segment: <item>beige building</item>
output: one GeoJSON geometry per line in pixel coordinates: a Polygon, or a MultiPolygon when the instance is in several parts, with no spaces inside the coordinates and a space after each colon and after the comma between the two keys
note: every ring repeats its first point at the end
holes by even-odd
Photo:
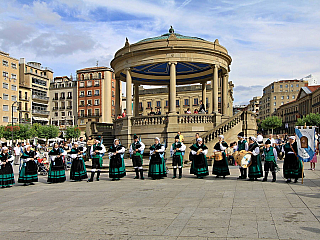
{"type": "Polygon", "coordinates": [[[18,123],[18,105],[17,100],[18,102],[19,82],[19,60],[12,57],[7,53],[0,51],[0,55],[1,61],[0,66],[1,78],[1,85],[0,102],[1,106],[0,117],[0,125],[5,125],[12,124],[12,119],[14,123],[18,123]],[[13,118],[12,117],[12,109],[13,111],[13,118]]]}
{"type": "Polygon", "coordinates": [[[55,77],[53,81],[50,84],[50,116],[51,124],[57,126],[62,130],[66,129],[66,127],[77,125],[77,117],[78,113],[77,108],[77,81],[73,81],[73,79],[66,76],[61,77],[55,77]]]}
{"type": "Polygon", "coordinates": [[[296,100],[283,105],[278,108],[274,114],[275,115],[282,118],[283,126],[281,130],[283,134],[283,132],[287,132],[290,134],[294,134],[294,128],[298,118],[302,118],[310,113],[319,113],[320,101],[320,84],[315,86],[302,87],[299,92],[297,96],[296,100]]]}
{"type": "MultiPolygon", "coordinates": [[[[152,108],[156,113],[156,109],[160,109],[161,114],[167,114],[169,111],[168,88],[165,87],[161,88],[153,88],[145,89],[140,85],[139,92],[139,115],[148,116],[152,108]]],[[[185,114],[189,108],[192,114],[195,110],[199,110],[200,105],[200,101],[202,101],[202,85],[192,85],[188,86],[177,86],[176,91],[176,114],[185,114]]],[[[234,85],[230,80],[228,90],[227,115],[232,117],[233,113],[233,89],[234,85]]],[[[211,104],[211,96],[212,90],[210,84],[206,84],[206,105],[205,107],[207,111],[211,104]]],[[[221,80],[219,85],[218,110],[221,114],[221,80]]]]}
{"type": "Polygon", "coordinates": [[[254,98],[250,100],[248,105],[247,108],[248,111],[251,111],[256,114],[257,117],[259,114],[259,110],[261,102],[261,97],[259,96],[255,97],[252,97],[254,98]]]}
{"type": "Polygon", "coordinates": [[[308,81],[300,80],[279,80],[281,81],[276,81],[272,83],[263,89],[263,96],[261,97],[261,101],[259,113],[259,120],[263,120],[267,117],[271,116],[275,112],[277,108],[296,99],[299,92],[302,87],[308,86],[308,81]]]}
{"type": "Polygon", "coordinates": [[[29,91],[31,102],[30,107],[31,123],[49,124],[49,89],[50,83],[53,79],[53,71],[45,66],[45,68],[41,66],[41,63],[35,62],[28,62],[26,63],[24,58],[20,58],[20,68],[19,85],[23,87],[25,94],[30,88],[30,93],[29,91]]]}

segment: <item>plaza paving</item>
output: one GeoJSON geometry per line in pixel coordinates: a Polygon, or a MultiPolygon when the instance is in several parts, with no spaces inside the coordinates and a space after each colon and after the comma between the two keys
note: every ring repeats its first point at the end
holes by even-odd
{"type": "MultiPolygon", "coordinates": [[[[46,177],[40,176],[40,182],[33,186],[24,187],[20,183],[9,189],[0,189],[0,239],[247,239],[320,239],[320,171],[305,170],[306,177],[304,183],[290,184],[285,184],[281,171],[277,175],[278,179],[276,183],[267,182],[255,182],[236,180],[239,173],[238,167],[231,167],[231,175],[225,179],[217,179],[211,175],[204,179],[196,179],[193,175],[189,175],[189,169],[184,168],[184,176],[181,180],[177,179],[173,180],[171,170],[168,178],[160,180],[133,180],[134,172],[129,172],[125,178],[117,182],[110,181],[107,174],[102,174],[100,181],[91,183],[83,182],[68,182],[57,184],[46,184],[46,177]]],[[[305,168],[310,168],[308,163],[305,168]]]]}

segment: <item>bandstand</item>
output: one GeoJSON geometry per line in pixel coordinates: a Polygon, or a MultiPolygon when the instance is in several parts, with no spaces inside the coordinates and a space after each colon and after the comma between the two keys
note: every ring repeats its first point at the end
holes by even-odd
{"type": "Polygon", "coordinates": [[[172,26],[168,33],[157,37],[144,39],[131,45],[126,38],[125,46],[117,51],[114,58],[111,62],[111,66],[114,70],[117,85],[116,87],[117,91],[115,96],[116,116],[121,113],[120,90],[121,81],[126,81],[126,106],[132,106],[133,108],[127,107],[127,117],[115,120],[114,123],[114,133],[116,137],[121,139],[124,145],[128,146],[132,140],[132,135],[135,134],[141,136],[146,144],[151,144],[155,136],[160,137],[162,141],[167,141],[171,143],[178,130],[181,131],[185,138],[185,143],[192,142],[195,132],[199,132],[202,136],[220,126],[224,127],[223,133],[237,125],[245,117],[234,117],[232,113],[232,104],[227,104],[228,84],[228,80],[230,69],[230,65],[232,60],[226,48],[220,45],[217,38],[213,43],[200,38],[185,36],[174,32],[172,26]],[[202,100],[206,101],[206,84],[211,81],[211,98],[208,110],[208,114],[177,114],[176,103],[176,85],[202,84],[202,100]],[[168,90],[168,114],[153,116],[139,116],[139,85],[167,86],[168,90]],[[132,83],[134,90],[132,99],[132,83]],[[229,127],[225,127],[224,123],[229,127]]]}

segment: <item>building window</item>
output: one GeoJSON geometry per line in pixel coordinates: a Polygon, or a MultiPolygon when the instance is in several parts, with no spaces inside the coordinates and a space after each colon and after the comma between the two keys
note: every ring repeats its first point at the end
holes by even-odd
{"type": "Polygon", "coordinates": [[[198,105],[198,98],[194,98],[194,105],[193,103],[194,106],[198,105]]]}
{"type": "Polygon", "coordinates": [[[7,83],[3,83],[3,88],[5,89],[9,89],[9,84],[7,83]]]}
{"type": "Polygon", "coordinates": [[[85,83],[84,85],[84,82],[80,82],[79,85],[79,87],[84,87],[85,83]]]}
{"type": "Polygon", "coordinates": [[[91,116],[92,114],[92,109],[88,109],[87,112],[88,116],[91,116]]]}
{"type": "Polygon", "coordinates": [[[115,97],[114,91],[112,91],[112,97],[115,97]]]}
{"type": "Polygon", "coordinates": [[[274,100],[276,100],[276,96],[274,96],[274,100]]]}
{"type": "Polygon", "coordinates": [[[3,100],[9,100],[9,95],[7,94],[3,94],[3,100]]]}
{"type": "Polygon", "coordinates": [[[289,95],[288,94],[287,99],[289,99],[289,95]]]}
{"type": "Polygon", "coordinates": [[[80,116],[84,117],[84,110],[80,110],[80,116]]]}
{"type": "Polygon", "coordinates": [[[11,85],[11,89],[14,91],[17,91],[17,86],[15,85],[11,85]]]}
{"type": "Polygon", "coordinates": [[[17,75],[15,74],[11,74],[11,78],[15,80],[17,79],[17,75]]]}
{"type": "Polygon", "coordinates": [[[68,92],[68,99],[71,99],[72,97],[72,92],[68,92]]]}
{"type": "Polygon", "coordinates": [[[189,106],[189,99],[184,99],[184,106],[189,106]]]}
{"type": "Polygon", "coordinates": [[[178,100],[176,100],[176,106],[179,107],[180,105],[180,101],[178,100]]]}
{"type": "Polygon", "coordinates": [[[92,85],[92,81],[87,81],[87,87],[91,87],[92,85]]]}
{"type": "Polygon", "coordinates": [[[84,91],[81,91],[80,93],[80,97],[84,97],[84,91]]]}
{"type": "Polygon", "coordinates": [[[99,99],[95,99],[94,101],[94,105],[97,105],[95,106],[99,105],[99,99]]]}
{"type": "Polygon", "coordinates": [[[291,88],[293,88],[293,84],[291,84],[291,88]]]}
{"type": "Polygon", "coordinates": [[[58,112],[55,112],[55,117],[58,117],[58,112]]]}
{"type": "Polygon", "coordinates": [[[292,95],[292,99],[295,99],[295,95],[292,95]]]}
{"type": "Polygon", "coordinates": [[[16,95],[12,95],[11,101],[12,100],[13,101],[17,101],[17,96],[16,95]]]}
{"type": "Polygon", "coordinates": [[[3,120],[3,122],[9,122],[9,117],[5,117],[4,115],[3,120]]]}
{"type": "Polygon", "coordinates": [[[3,105],[3,111],[9,111],[9,106],[7,105],[3,105]]]}
{"type": "Polygon", "coordinates": [[[139,102],[139,109],[142,110],[142,102],[139,102]]]}
{"type": "Polygon", "coordinates": [[[285,87],[288,88],[288,85],[286,83],[285,87]]]}
{"type": "Polygon", "coordinates": [[[284,96],[281,96],[282,101],[284,98],[284,96]]]}
{"type": "Polygon", "coordinates": [[[94,81],[94,86],[97,87],[99,86],[99,81],[94,81]]]}
{"type": "Polygon", "coordinates": [[[156,105],[158,108],[161,107],[161,103],[162,102],[158,101],[157,100],[156,105]]]}
{"type": "Polygon", "coordinates": [[[5,78],[9,76],[8,72],[3,71],[3,77],[5,77],[5,78]]]}
{"type": "Polygon", "coordinates": [[[14,69],[17,69],[17,67],[16,63],[11,63],[11,67],[14,69]]]}
{"type": "Polygon", "coordinates": [[[92,106],[92,100],[87,100],[87,104],[88,106],[92,106]]]}
{"type": "Polygon", "coordinates": [[[84,104],[85,104],[83,100],[80,101],[80,106],[84,106],[84,104]]]}
{"type": "Polygon", "coordinates": [[[3,66],[8,66],[8,61],[4,60],[3,61],[3,66]]]}
{"type": "Polygon", "coordinates": [[[281,102],[281,105],[285,104],[283,103],[285,102],[281,102]]]}
{"type": "Polygon", "coordinates": [[[38,79],[33,77],[32,79],[32,83],[37,84],[43,86],[47,86],[47,81],[38,79]]]}
{"type": "Polygon", "coordinates": [[[61,112],[61,116],[65,116],[65,112],[61,112]]]}
{"type": "Polygon", "coordinates": [[[95,116],[99,116],[100,114],[100,113],[99,109],[95,109],[95,116]]]}
{"type": "Polygon", "coordinates": [[[165,107],[168,107],[168,100],[166,100],[165,107]]]}
{"type": "Polygon", "coordinates": [[[99,90],[95,90],[95,96],[99,96],[100,91],[99,90]]]}
{"type": "Polygon", "coordinates": [[[274,102],[274,106],[276,106],[276,102],[274,102]]]}
{"type": "Polygon", "coordinates": [[[152,106],[151,102],[147,102],[147,107],[149,110],[152,106]]]}
{"type": "Polygon", "coordinates": [[[88,91],[87,92],[87,96],[92,96],[92,91],[90,90],[88,91]]]}
{"type": "Polygon", "coordinates": [[[115,106],[114,100],[112,100],[112,106],[115,106]]]}
{"type": "Polygon", "coordinates": [[[98,73],[99,78],[100,80],[102,75],[100,74],[102,73],[98,73]]]}
{"type": "Polygon", "coordinates": [[[297,89],[299,86],[299,84],[296,84],[297,89]]]}
{"type": "Polygon", "coordinates": [[[114,88],[114,82],[112,80],[112,88],[114,88]]]}
{"type": "Polygon", "coordinates": [[[68,113],[68,116],[72,116],[72,112],[70,110],[68,113]]]}
{"type": "Polygon", "coordinates": [[[18,119],[17,118],[13,118],[13,123],[17,123],[18,121],[18,119]]]}
{"type": "Polygon", "coordinates": [[[280,88],[282,88],[282,85],[280,85],[280,88]]]}

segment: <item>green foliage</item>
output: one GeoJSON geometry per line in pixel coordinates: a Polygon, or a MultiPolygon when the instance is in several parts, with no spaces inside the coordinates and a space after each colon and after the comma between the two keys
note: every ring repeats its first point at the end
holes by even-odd
{"type": "Polygon", "coordinates": [[[311,113],[305,116],[301,119],[302,118],[298,119],[298,120],[296,124],[298,126],[304,126],[306,124],[308,126],[318,126],[319,128],[320,124],[320,114],[311,113]]]}
{"type": "Polygon", "coordinates": [[[57,126],[49,125],[39,125],[38,127],[37,125],[37,129],[38,137],[41,138],[45,138],[47,140],[49,139],[58,137],[59,133],[59,128],[57,126]]]}
{"type": "Polygon", "coordinates": [[[276,116],[270,116],[272,117],[268,117],[261,122],[261,124],[262,128],[266,130],[271,130],[269,129],[273,130],[277,128],[282,126],[282,119],[276,116]]]}
{"type": "Polygon", "coordinates": [[[69,139],[75,138],[75,139],[80,137],[81,132],[79,128],[77,127],[67,127],[66,130],[66,138],[69,139]]]}

